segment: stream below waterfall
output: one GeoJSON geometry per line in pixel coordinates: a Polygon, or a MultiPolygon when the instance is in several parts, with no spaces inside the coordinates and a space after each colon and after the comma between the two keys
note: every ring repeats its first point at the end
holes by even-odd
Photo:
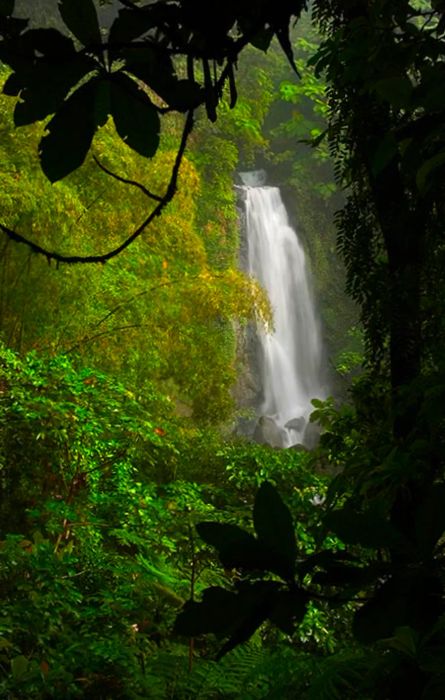
{"type": "Polygon", "coordinates": [[[268,294],[273,314],[273,333],[259,327],[257,332],[262,400],[257,409],[258,418],[253,439],[278,447],[288,447],[299,443],[311,448],[317,439],[317,430],[309,421],[310,413],[314,410],[310,402],[314,398],[325,398],[323,350],[320,330],[310,286],[309,274],[304,251],[296,232],[290,225],[287,213],[279,188],[261,185],[261,170],[259,174],[253,173],[241,173],[246,217],[247,255],[248,273],[259,281],[268,294]]]}

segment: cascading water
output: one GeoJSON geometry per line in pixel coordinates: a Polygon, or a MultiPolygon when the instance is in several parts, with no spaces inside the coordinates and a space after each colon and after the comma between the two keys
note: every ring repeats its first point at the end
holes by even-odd
{"type": "Polygon", "coordinates": [[[287,447],[297,443],[310,445],[312,441],[309,417],[312,410],[311,399],[325,397],[322,384],[323,366],[322,344],[309,284],[304,252],[296,233],[289,224],[287,213],[278,187],[262,186],[264,175],[259,170],[259,177],[252,173],[241,174],[246,208],[247,260],[249,274],[256,278],[268,294],[273,312],[274,329],[272,333],[259,329],[258,335],[261,351],[260,365],[263,400],[258,410],[259,418],[257,429],[262,433],[263,440],[277,447],[287,447]]]}

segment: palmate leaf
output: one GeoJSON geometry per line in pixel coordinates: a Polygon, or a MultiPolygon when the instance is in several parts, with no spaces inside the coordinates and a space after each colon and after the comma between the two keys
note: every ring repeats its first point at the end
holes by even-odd
{"type": "Polygon", "coordinates": [[[288,580],[293,579],[295,571],[296,541],[292,517],[289,510],[282,500],[275,488],[268,482],[264,482],[260,487],[255,500],[253,515],[254,527],[260,541],[270,550],[279,556],[281,563],[279,574],[288,580]]]}
{"type": "Polygon", "coordinates": [[[53,28],[42,28],[38,29],[32,29],[23,34],[21,38],[21,45],[23,49],[27,54],[31,54],[35,57],[40,56],[50,59],[64,60],[71,59],[75,56],[75,49],[73,41],[68,37],[53,28]]]}
{"type": "Polygon", "coordinates": [[[97,44],[101,44],[101,37],[97,15],[93,0],[60,0],[59,5],[59,11],[65,24],[79,41],[84,45],[97,44]]]}
{"type": "Polygon", "coordinates": [[[122,73],[117,73],[111,87],[111,111],[117,132],[125,143],[131,148],[143,156],[150,157],[154,156],[158,148],[160,136],[160,120],[158,112],[148,96],[134,81],[122,73]]]}
{"type": "Polygon", "coordinates": [[[196,636],[210,632],[228,638],[219,651],[216,659],[219,659],[229,651],[248,640],[260,626],[264,622],[268,619],[286,633],[292,633],[294,624],[302,619],[306,611],[307,597],[306,593],[298,589],[290,591],[285,589],[278,581],[243,581],[237,584],[235,591],[228,591],[220,587],[212,587],[205,590],[201,602],[188,601],[177,618],[175,624],[175,631],[186,636],[196,636]]]}
{"type": "Polygon", "coordinates": [[[271,609],[268,616],[271,621],[282,631],[287,634],[291,635],[294,631],[295,624],[300,623],[306,612],[308,600],[307,594],[303,591],[299,589],[287,590],[277,591],[273,598],[271,609]]]}
{"type": "Polygon", "coordinates": [[[267,554],[261,546],[256,538],[247,532],[237,526],[229,524],[222,524],[214,522],[202,522],[197,524],[196,528],[201,538],[208,544],[212,545],[217,549],[220,560],[223,566],[228,569],[241,567],[250,570],[263,569],[267,569],[267,554]]]}
{"type": "Polygon", "coordinates": [[[125,71],[143,82],[173,109],[184,112],[197,107],[204,99],[204,90],[196,81],[184,78],[178,79],[171,57],[162,47],[145,46],[141,47],[124,48],[120,52],[120,58],[125,61],[125,71]]]}
{"type": "Polygon", "coordinates": [[[445,484],[436,484],[431,487],[422,500],[417,510],[415,518],[415,532],[417,544],[423,556],[427,557],[431,556],[435,546],[445,531],[445,484]]]}
{"type": "Polygon", "coordinates": [[[250,571],[268,571],[277,574],[287,580],[288,568],[282,557],[278,552],[237,526],[228,524],[222,524],[214,522],[203,522],[196,525],[198,533],[205,542],[216,548],[222,565],[226,568],[238,568],[250,571]]]}
{"type": "Polygon", "coordinates": [[[97,127],[105,122],[108,111],[106,101],[107,86],[99,77],[95,77],[83,85],[70,96],[47,125],[47,133],[40,142],[39,153],[42,170],[52,183],[66,176],[82,164],[87,154],[97,127]]]}
{"type": "Polygon", "coordinates": [[[419,570],[392,577],[381,585],[371,600],[367,601],[355,614],[353,624],[353,634],[360,643],[369,644],[381,639],[392,637],[398,627],[408,626],[421,633],[434,623],[443,612],[442,598],[443,592],[442,585],[438,577],[427,570],[419,570]]]}
{"type": "Polygon", "coordinates": [[[401,547],[405,544],[401,535],[384,515],[380,509],[371,508],[361,511],[356,510],[352,504],[347,503],[343,508],[328,512],[324,520],[325,525],[331,530],[346,544],[359,544],[365,547],[374,548],[401,547]]]}
{"type": "Polygon", "coordinates": [[[0,0],[0,15],[7,16],[8,16],[12,14],[14,10],[15,0],[0,0]]]}
{"type": "Polygon", "coordinates": [[[95,69],[95,63],[87,57],[76,55],[74,59],[69,61],[58,60],[50,64],[45,61],[41,60],[21,70],[14,72],[7,80],[3,89],[4,94],[15,96],[19,95],[21,99],[17,102],[14,112],[14,122],[16,126],[26,125],[45,118],[58,110],[67,94],[86,75],[95,69]]]}
{"type": "Polygon", "coordinates": [[[280,591],[281,585],[274,581],[258,581],[253,583],[247,582],[238,585],[236,592],[228,591],[220,587],[212,587],[205,590],[203,594],[202,602],[189,601],[178,616],[175,623],[175,632],[188,636],[195,636],[211,632],[229,638],[224,644],[216,657],[220,658],[233,648],[248,640],[257,629],[268,617],[274,606],[274,597],[280,591]]]}
{"type": "Polygon", "coordinates": [[[156,19],[151,13],[126,9],[121,9],[116,18],[111,26],[109,34],[109,42],[111,46],[110,53],[113,59],[121,56],[122,45],[127,45],[135,39],[142,36],[156,25],[156,19]]]}

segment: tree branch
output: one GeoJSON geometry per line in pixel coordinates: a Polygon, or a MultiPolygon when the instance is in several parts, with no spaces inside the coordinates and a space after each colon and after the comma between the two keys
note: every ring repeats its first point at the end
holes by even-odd
{"type": "Polygon", "coordinates": [[[93,158],[99,168],[108,175],[113,178],[122,183],[126,184],[131,185],[139,189],[149,198],[162,203],[163,198],[160,196],[150,192],[146,187],[137,181],[125,178],[117,174],[110,170],[99,161],[97,157],[93,155],[93,158]]]}
{"type": "Polygon", "coordinates": [[[193,128],[194,121],[193,116],[193,110],[188,112],[184,126],[180,143],[172,170],[170,180],[164,195],[159,201],[157,205],[147,217],[133,233],[117,247],[103,254],[91,255],[66,255],[46,249],[19,233],[0,223],[0,229],[9,239],[27,246],[34,252],[44,256],[50,264],[53,259],[56,263],[76,264],[81,263],[104,263],[118,255],[143,233],[146,228],[156,217],[161,215],[162,211],[172,199],[176,191],[179,172],[189,136],[193,128]]]}

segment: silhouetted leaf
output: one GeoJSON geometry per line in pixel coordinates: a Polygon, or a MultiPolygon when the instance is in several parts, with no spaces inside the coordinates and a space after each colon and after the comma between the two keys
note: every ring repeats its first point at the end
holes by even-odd
{"type": "Polygon", "coordinates": [[[50,59],[66,60],[68,58],[72,59],[75,55],[75,48],[72,40],[55,29],[51,28],[44,28],[40,29],[31,29],[24,34],[21,39],[22,46],[25,51],[31,52],[35,55],[41,55],[50,59]]]}
{"type": "Polygon", "coordinates": [[[392,160],[398,152],[398,145],[396,140],[392,134],[387,134],[378,144],[372,158],[372,162],[371,166],[374,175],[378,175],[392,160]]]}
{"type": "Polygon", "coordinates": [[[159,81],[157,86],[152,87],[159,95],[172,109],[182,112],[197,108],[202,103],[204,96],[203,88],[196,82],[187,79],[176,80],[162,84],[159,81]]]}
{"type": "MultiPolygon", "coordinates": [[[[422,696],[422,700],[443,700],[445,697],[445,674],[441,674],[440,676],[432,679],[428,684],[423,692],[422,696]]],[[[442,661],[442,669],[443,667],[443,659],[442,661]]]]}
{"type": "Polygon", "coordinates": [[[228,591],[220,587],[216,586],[204,590],[201,602],[188,601],[177,617],[174,626],[175,632],[186,636],[195,636],[212,632],[216,634],[230,634],[242,618],[244,611],[244,602],[236,593],[228,591]]]}
{"type": "Polygon", "coordinates": [[[302,620],[306,612],[308,600],[308,595],[303,591],[298,589],[294,591],[277,591],[273,597],[271,609],[268,617],[280,630],[287,634],[293,634],[295,625],[302,620]]]}
{"type": "Polygon", "coordinates": [[[0,0],[0,15],[10,15],[12,14],[14,10],[15,0],[0,0]]]}
{"type": "Polygon", "coordinates": [[[442,609],[441,597],[443,591],[439,579],[425,571],[409,571],[390,579],[379,588],[372,599],[365,603],[354,615],[353,632],[358,641],[362,643],[371,643],[380,639],[394,637],[396,628],[408,626],[421,633],[431,625],[441,613],[442,609]]]}
{"type": "Polygon", "coordinates": [[[195,636],[212,632],[216,634],[230,637],[218,654],[218,659],[235,647],[248,639],[269,616],[274,607],[274,601],[277,594],[280,590],[280,583],[272,581],[257,581],[252,583],[246,582],[238,584],[236,592],[231,592],[219,587],[212,587],[205,590],[201,602],[188,601],[176,619],[174,629],[176,633],[188,636],[195,636]]]}
{"type": "Polygon", "coordinates": [[[120,54],[120,58],[125,61],[125,69],[132,74],[157,91],[157,85],[169,84],[177,79],[174,66],[170,55],[161,47],[144,46],[143,48],[136,46],[123,48],[120,54]]]}
{"type": "Polygon", "coordinates": [[[20,34],[25,30],[29,23],[29,19],[23,19],[0,13],[0,35],[8,40],[0,43],[0,60],[9,66],[14,67],[24,61],[21,53],[17,51],[17,43],[20,39],[20,34]]]}
{"type": "Polygon", "coordinates": [[[433,550],[439,539],[445,531],[445,484],[437,484],[432,487],[423,499],[417,511],[415,519],[415,530],[417,542],[424,556],[431,556],[433,550]]]}
{"type": "Polygon", "coordinates": [[[379,97],[388,102],[397,109],[405,108],[410,104],[413,88],[410,80],[405,76],[395,76],[383,79],[376,82],[373,87],[379,97]]]}
{"type": "MultiPolygon", "coordinates": [[[[111,26],[109,34],[109,42],[111,45],[110,53],[113,60],[123,55],[126,50],[124,47],[129,44],[133,40],[142,36],[150,29],[156,25],[151,13],[126,9],[121,9],[116,18],[111,26]]],[[[147,46],[147,50],[152,51],[151,47],[147,46]]]]}
{"type": "Polygon", "coordinates": [[[13,73],[5,83],[3,90],[7,95],[19,95],[21,99],[17,102],[14,112],[14,122],[16,126],[26,125],[45,118],[58,110],[67,94],[78,84],[80,80],[95,68],[94,62],[83,56],[76,56],[75,60],[67,62],[61,61],[55,62],[51,65],[44,61],[39,61],[20,72],[13,73]]]}
{"type": "Polygon", "coordinates": [[[204,80],[205,100],[206,112],[210,121],[215,122],[217,118],[216,107],[218,102],[218,98],[214,84],[213,84],[210,72],[209,61],[204,58],[202,62],[203,66],[204,80]]]}
{"type": "Polygon", "coordinates": [[[428,189],[429,179],[437,169],[445,165],[445,153],[443,150],[425,161],[419,169],[416,175],[416,183],[419,190],[423,195],[428,189]]]}
{"type": "Polygon", "coordinates": [[[75,37],[80,40],[83,45],[97,44],[101,44],[101,37],[97,15],[93,0],[76,0],[74,3],[73,0],[60,0],[59,5],[59,10],[63,20],[75,37]]]}
{"type": "Polygon", "coordinates": [[[325,525],[337,535],[341,540],[347,544],[359,544],[366,547],[375,548],[385,548],[401,544],[401,536],[384,516],[380,512],[375,509],[371,509],[361,512],[355,510],[349,503],[344,508],[327,513],[324,520],[325,525]]]}
{"type": "Polygon", "coordinates": [[[135,82],[123,74],[119,74],[111,87],[111,111],[117,131],[127,145],[142,155],[150,158],[156,153],[159,143],[160,121],[158,112],[146,93],[137,86],[135,82]]]}
{"type": "Polygon", "coordinates": [[[219,659],[238,645],[247,641],[266,619],[269,619],[276,608],[277,617],[284,624],[284,617],[280,616],[279,611],[280,606],[279,601],[282,591],[279,583],[272,581],[258,581],[253,583],[247,582],[243,582],[239,584],[237,594],[242,603],[243,611],[242,617],[229,639],[220,650],[217,655],[217,659],[219,659]]]}
{"type": "Polygon", "coordinates": [[[276,35],[278,40],[291,66],[297,75],[299,76],[299,72],[295,64],[292,46],[290,39],[288,26],[276,29],[276,35]]]}
{"type": "Polygon", "coordinates": [[[94,78],[87,83],[83,85],[70,96],[47,125],[47,133],[40,142],[39,152],[42,169],[50,181],[54,182],[63,178],[82,164],[88,152],[97,126],[103,122],[105,117],[100,101],[103,100],[103,89],[102,80],[94,78]]]}
{"type": "Polygon", "coordinates": [[[274,30],[270,27],[264,27],[249,41],[254,47],[259,49],[265,52],[267,51],[274,35],[274,30]]]}
{"type": "Polygon", "coordinates": [[[234,71],[233,63],[230,63],[229,68],[229,78],[230,100],[230,105],[229,103],[230,108],[234,108],[236,104],[237,100],[237,91],[235,78],[234,71]]]}
{"type": "Polygon", "coordinates": [[[319,567],[326,569],[341,562],[358,562],[358,558],[346,552],[336,552],[331,550],[327,550],[309,556],[303,561],[298,564],[298,574],[302,577],[314,570],[314,568],[319,567]]]}
{"type": "Polygon", "coordinates": [[[370,571],[370,576],[367,576],[368,569],[363,567],[354,567],[344,564],[333,564],[324,571],[316,572],[312,579],[313,583],[330,586],[346,586],[344,585],[360,586],[367,582],[369,577],[371,581],[375,579],[375,573],[370,571]]]}
{"type": "Polygon", "coordinates": [[[220,560],[225,568],[235,568],[242,567],[248,569],[265,569],[264,564],[266,560],[264,549],[253,536],[237,526],[229,524],[222,524],[214,522],[200,522],[196,527],[199,534],[204,541],[217,549],[220,560]]]}
{"type": "Polygon", "coordinates": [[[275,488],[268,482],[264,482],[260,487],[256,496],[254,507],[253,516],[255,530],[259,538],[272,552],[276,552],[281,558],[282,564],[280,575],[287,579],[292,579],[295,571],[296,543],[293,521],[289,510],[282,500],[275,488]]]}
{"type": "Polygon", "coordinates": [[[173,109],[180,111],[187,111],[195,108],[204,101],[204,90],[196,81],[188,79],[178,79],[171,58],[166,51],[151,46],[143,49],[137,48],[124,49],[120,54],[125,63],[125,70],[146,84],[173,109]]]}

